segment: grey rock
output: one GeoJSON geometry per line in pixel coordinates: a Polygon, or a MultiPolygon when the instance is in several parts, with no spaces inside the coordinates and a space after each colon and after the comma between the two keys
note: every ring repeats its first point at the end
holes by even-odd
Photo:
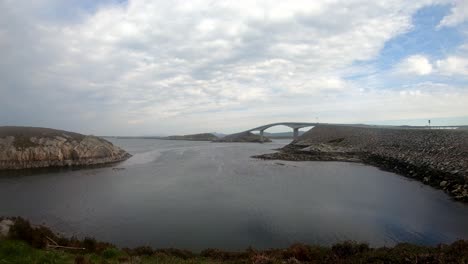
{"type": "Polygon", "coordinates": [[[75,133],[65,131],[42,128],[18,127],[0,127],[0,169],[20,169],[46,167],[77,166],[101,164],[115,162],[124,160],[130,157],[131,155],[104,139],[94,136],[87,136],[75,133]]]}

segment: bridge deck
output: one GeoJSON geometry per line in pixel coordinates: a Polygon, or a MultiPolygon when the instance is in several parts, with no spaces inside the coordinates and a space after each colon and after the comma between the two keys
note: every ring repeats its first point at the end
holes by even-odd
{"type": "Polygon", "coordinates": [[[296,129],[305,127],[314,126],[318,125],[318,123],[291,122],[282,122],[278,123],[274,123],[261,126],[251,129],[250,129],[245,132],[258,131],[262,131],[275,126],[281,125],[289,127],[293,129],[296,129]]]}

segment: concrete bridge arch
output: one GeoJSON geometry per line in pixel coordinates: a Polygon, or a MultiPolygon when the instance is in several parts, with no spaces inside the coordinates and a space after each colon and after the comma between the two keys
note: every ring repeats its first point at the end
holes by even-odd
{"type": "Polygon", "coordinates": [[[280,125],[289,127],[294,130],[293,131],[294,139],[296,139],[299,135],[299,129],[306,127],[314,126],[318,125],[318,123],[298,122],[281,122],[277,123],[274,123],[261,126],[250,129],[244,132],[248,132],[259,131],[260,133],[261,141],[263,141],[264,135],[264,131],[269,128],[276,126],[280,126],[280,125]]]}

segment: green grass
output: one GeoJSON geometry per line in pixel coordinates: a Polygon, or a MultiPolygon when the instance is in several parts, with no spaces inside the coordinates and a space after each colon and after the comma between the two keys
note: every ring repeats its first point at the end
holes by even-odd
{"type": "Polygon", "coordinates": [[[25,264],[29,263],[40,264],[51,264],[74,263],[74,256],[63,252],[57,251],[47,251],[43,250],[35,249],[28,245],[24,242],[20,241],[8,240],[0,241],[0,264],[25,264]]]}
{"type": "Polygon", "coordinates": [[[32,142],[29,137],[20,136],[16,136],[14,140],[13,144],[16,149],[26,149],[26,148],[39,146],[39,144],[32,142]]]}
{"type": "Polygon", "coordinates": [[[187,259],[183,259],[178,257],[161,254],[155,254],[151,256],[130,256],[125,252],[116,248],[108,248],[99,254],[95,253],[87,253],[56,250],[35,249],[23,241],[11,240],[0,240],[0,264],[74,264],[76,259],[85,261],[81,263],[89,264],[94,263],[99,264],[104,263],[108,264],[127,263],[154,264],[159,263],[172,263],[176,264],[195,263],[222,263],[216,261],[207,259],[202,257],[198,257],[187,259]]]}

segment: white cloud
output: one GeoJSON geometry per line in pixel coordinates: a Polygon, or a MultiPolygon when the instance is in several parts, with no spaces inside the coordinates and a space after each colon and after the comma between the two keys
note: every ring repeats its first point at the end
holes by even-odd
{"type": "Polygon", "coordinates": [[[468,1],[464,0],[455,0],[451,9],[450,14],[444,17],[441,21],[438,26],[438,28],[455,26],[464,22],[468,20],[468,1]]]}
{"type": "Polygon", "coordinates": [[[433,69],[432,65],[427,57],[423,55],[413,55],[406,58],[395,67],[395,71],[397,74],[410,75],[427,75],[432,73],[433,69]]]}
{"type": "Polygon", "coordinates": [[[455,76],[468,77],[468,58],[462,54],[457,55],[451,55],[443,59],[436,60],[431,62],[428,58],[422,55],[412,55],[404,59],[399,63],[398,63],[393,71],[397,74],[401,75],[412,76],[437,75],[448,76],[455,76]]]}
{"type": "MultiPolygon", "coordinates": [[[[223,126],[235,126],[244,128],[244,124],[270,122],[277,118],[309,120],[319,112],[332,119],[332,113],[343,116],[370,120],[361,109],[389,102],[383,94],[346,79],[346,73],[367,74],[366,67],[358,68],[353,63],[375,59],[388,40],[412,29],[411,16],[420,8],[434,2],[429,0],[355,1],[290,1],[286,2],[241,0],[235,1],[164,1],[130,0],[125,4],[104,5],[69,22],[63,20],[59,23],[44,18],[36,12],[51,9],[62,1],[42,0],[29,7],[30,1],[0,1],[0,93],[0,122],[57,127],[98,134],[127,133],[176,132],[178,128],[192,133],[201,126],[189,120],[205,120],[204,130],[222,130],[223,126]]],[[[409,58],[400,65],[404,70],[420,75],[427,75],[435,71],[428,59],[420,55],[409,58]]],[[[439,69],[453,69],[453,62],[436,62],[439,69]]],[[[388,98],[401,98],[399,91],[391,94],[388,98]]],[[[423,107],[414,111],[428,111],[423,107]]],[[[451,110],[456,106],[446,105],[451,110]]],[[[427,100],[438,100],[429,96],[427,100]]]]}
{"type": "Polygon", "coordinates": [[[435,64],[436,64],[439,73],[443,75],[449,75],[447,76],[458,75],[463,75],[467,77],[468,77],[468,58],[456,56],[450,56],[442,60],[437,60],[435,64]]]}

